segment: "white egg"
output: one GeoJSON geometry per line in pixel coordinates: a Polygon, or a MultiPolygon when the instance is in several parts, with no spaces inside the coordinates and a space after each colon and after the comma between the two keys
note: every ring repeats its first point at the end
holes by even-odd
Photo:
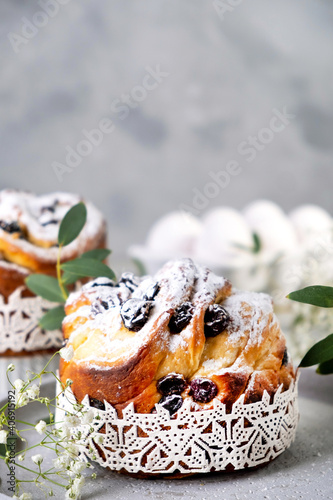
{"type": "Polygon", "coordinates": [[[201,222],[194,216],[181,211],[176,211],[167,214],[155,222],[149,231],[145,245],[134,245],[130,247],[128,251],[130,255],[142,261],[149,273],[154,274],[167,260],[182,257],[192,257],[194,244],[202,228],[201,222]]]}
{"type": "Polygon", "coordinates": [[[202,221],[203,225],[202,231],[198,238],[195,248],[194,257],[201,263],[208,265],[217,266],[221,268],[237,268],[250,265],[253,261],[253,254],[251,250],[254,246],[253,237],[248,225],[243,216],[237,211],[231,208],[221,207],[212,210],[206,214],[202,221]]]}
{"type": "Polygon", "coordinates": [[[194,243],[201,230],[201,223],[197,218],[190,214],[180,211],[176,211],[166,215],[157,221],[150,230],[147,239],[147,246],[151,252],[170,258],[177,257],[188,257],[192,256],[194,243]]]}
{"type": "Polygon", "coordinates": [[[278,205],[270,201],[264,200],[259,200],[247,206],[244,210],[244,215],[253,232],[257,234],[261,243],[261,256],[264,262],[269,262],[282,255],[293,253],[297,251],[297,236],[294,227],[289,219],[278,205]]]}
{"type": "Polygon", "coordinates": [[[333,220],[329,213],[320,207],[315,205],[304,205],[297,208],[290,213],[290,219],[296,230],[300,243],[306,246],[312,246],[315,242],[321,238],[326,238],[332,236],[333,224],[333,220]]]}

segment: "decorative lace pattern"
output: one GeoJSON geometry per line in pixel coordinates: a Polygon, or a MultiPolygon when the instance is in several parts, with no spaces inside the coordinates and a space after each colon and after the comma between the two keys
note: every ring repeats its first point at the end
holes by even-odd
{"type": "MultiPolygon", "coordinates": [[[[95,418],[92,425],[80,426],[85,446],[80,450],[85,459],[93,459],[102,466],[117,471],[124,470],[130,473],[169,474],[182,474],[239,469],[261,465],[274,459],[290,446],[294,439],[299,418],[297,398],[297,381],[286,391],[282,393],[282,386],[277,390],[272,403],[266,390],[261,401],[250,404],[244,404],[244,396],[240,397],[234,404],[230,413],[226,411],[225,405],[216,400],[213,410],[191,411],[191,400],[185,400],[181,409],[172,418],[164,408],[157,404],[155,414],[137,414],[132,403],[123,410],[123,417],[119,418],[115,409],[105,401],[105,410],[94,409],[95,418]],[[103,445],[97,445],[91,436],[92,428],[105,436],[103,445]]],[[[68,389],[59,398],[59,409],[56,419],[62,420],[60,413],[70,409],[75,400],[72,390],[68,389]]],[[[90,408],[89,399],[87,395],[82,402],[86,409],[90,408]]]]}
{"type": "Polygon", "coordinates": [[[62,335],[60,331],[45,331],[40,328],[37,321],[52,307],[51,303],[39,297],[22,297],[22,293],[23,287],[19,287],[8,297],[8,303],[5,303],[4,297],[0,294],[0,354],[9,349],[13,351],[18,352],[25,350],[32,351],[41,349],[56,348],[60,347],[62,343],[62,335]]]}

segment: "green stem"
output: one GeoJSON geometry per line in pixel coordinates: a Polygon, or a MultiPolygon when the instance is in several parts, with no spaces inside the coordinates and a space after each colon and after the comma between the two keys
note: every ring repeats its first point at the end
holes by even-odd
{"type": "Polygon", "coordinates": [[[59,245],[59,249],[58,253],[56,269],[57,271],[57,277],[62,294],[66,302],[68,295],[64,286],[63,279],[62,281],[61,266],[61,253],[62,245],[59,245]]]}
{"type": "Polygon", "coordinates": [[[25,467],[20,464],[16,463],[15,466],[17,466],[30,472],[38,476],[43,478],[43,479],[47,480],[56,485],[59,486],[66,488],[66,486],[51,479],[47,477],[44,477],[44,476],[43,472],[42,475],[39,471],[35,471],[26,467],[25,467]]]}

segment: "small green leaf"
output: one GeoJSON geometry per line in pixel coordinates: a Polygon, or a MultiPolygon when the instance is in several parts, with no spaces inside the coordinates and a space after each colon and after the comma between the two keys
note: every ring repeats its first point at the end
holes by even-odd
{"type": "Polygon", "coordinates": [[[333,334],[330,334],[329,336],[315,344],[306,354],[303,358],[300,364],[301,367],[306,367],[315,365],[321,363],[325,363],[333,358],[333,334]]]}
{"type": "Polygon", "coordinates": [[[253,238],[254,244],[253,253],[256,254],[260,252],[262,247],[261,241],[258,235],[259,234],[253,233],[253,238]]]}
{"type": "Polygon", "coordinates": [[[63,282],[67,285],[70,285],[75,283],[80,280],[83,276],[82,275],[74,274],[76,273],[63,272],[62,277],[63,282]]]}
{"type": "Polygon", "coordinates": [[[71,274],[81,278],[86,277],[107,277],[113,280],[117,279],[116,278],[114,272],[106,265],[98,260],[82,258],[80,258],[67,262],[61,265],[61,267],[65,272],[68,277],[71,274]]]}
{"type": "Polygon", "coordinates": [[[143,276],[147,274],[147,271],[144,264],[140,259],[136,258],[133,258],[131,259],[137,268],[139,277],[140,276],[143,276]]]}
{"type": "Polygon", "coordinates": [[[74,206],[67,212],[62,221],[59,229],[58,238],[58,244],[61,246],[65,246],[69,244],[77,238],[82,230],[86,222],[87,216],[87,211],[85,205],[81,202],[74,206]]]}
{"type": "Polygon", "coordinates": [[[323,375],[333,374],[333,359],[330,360],[329,360],[320,364],[319,365],[317,369],[317,373],[323,375]]]}
{"type": "Polygon", "coordinates": [[[333,308],[333,287],[323,286],[310,286],[303,289],[290,293],[287,298],[295,301],[312,305],[327,308],[333,308]]]}
{"type": "Polygon", "coordinates": [[[35,294],[51,302],[64,303],[65,299],[62,293],[57,279],[53,277],[47,275],[39,274],[31,274],[25,281],[28,288],[35,294]]]}
{"type": "Polygon", "coordinates": [[[65,316],[65,311],[63,306],[62,305],[48,311],[39,321],[39,324],[43,329],[51,331],[54,330],[61,329],[62,325],[62,322],[65,316]]]}
{"type": "Polygon", "coordinates": [[[85,258],[94,259],[98,260],[103,261],[111,254],[111,250],[107,249],[96,249],[86,252],[79,257],[81,258],[85,258]]]}

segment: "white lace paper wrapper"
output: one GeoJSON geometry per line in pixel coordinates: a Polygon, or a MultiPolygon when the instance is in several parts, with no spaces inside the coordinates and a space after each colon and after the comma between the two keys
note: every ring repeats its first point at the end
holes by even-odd
{"type": "Polygon", "coordinates": [[[0,354],[5,352],[9,349],[14,352],[31,351],[60,347],[62,343],[62,334],[60,330],[52,331],[46,331],[41,329],[38,324],[39,319],[51,308],[55,305],[39,297],[22,297],[22,292],[24,288],[20,287],[15,290],[9,297],[6,304],[4,297],[0,293],[0,354]]]}
{"type": "MultiPolygon", "coordinates": [[[[105,401],[105,411],[93,408],[95,417],[92,425],[84,425],[79,428],[82,432],[84,445],[80,450],[83,456],[115,471],[126,471],[132,474],[138,473],[153,474],[179,474],[205,473],[213,471],[235,470],[258,466],[274,459],[290,446],[294,439],[299,418],[296,380],[287,391],[282,392],[282,386],[277,390],[272,403],[266,390],[261,401],[245,405],[243,395],[234,403],[230,414],[226,410],[226,406],[215,399],[213,410],[191,411],[191,400],[185,400],[183,406],[174,416],[170,417],[169,412],[157,404],[155,414],[137,414],[132,403],[123,410],[123,417],[119,418],[115,409],[105,401]],[[103,427],[104,445],[97,445],[91,437],[91,427],[98,433],[103,427]]],[[[76,401],[71,389],[67,389],[59,397],[56,421],[63,420],[63,411],[71,411],[72,403],[76,401]]],[[[88,395],[82,402],[86,409],[90,408],[88,395]]]]}

